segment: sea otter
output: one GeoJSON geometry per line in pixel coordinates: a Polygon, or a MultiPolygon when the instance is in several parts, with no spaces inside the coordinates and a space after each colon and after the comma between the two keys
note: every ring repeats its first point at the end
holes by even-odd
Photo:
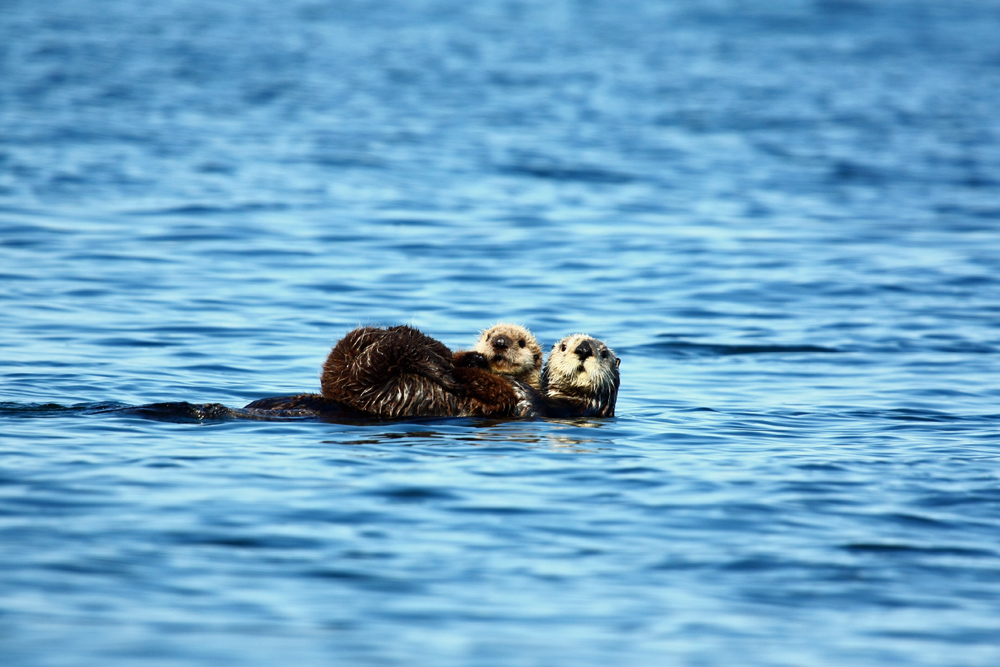
{"type": "Polygon", "coordinates": [[[498,323],[482,332],[472,351],[482,354],[488,362],[490,370],[496,374],[526,383],[536,389],[540,389],[540,374],[542,366],[542,349],[535,338],[528,329],[520,325],[508,323],[498,323]]]}
{"type": "Polygon", "coordinates": [[[553,346],[541,375],[541,393],[549,408],[547,416],[591,416],[608,417],[613,416],[620,382],[619,366],[621,360],[602,342],[586,334],[574,334],[564,338],[553,346]]]}

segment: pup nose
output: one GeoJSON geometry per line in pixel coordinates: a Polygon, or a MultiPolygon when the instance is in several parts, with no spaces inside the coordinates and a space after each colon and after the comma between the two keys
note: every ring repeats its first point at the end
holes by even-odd
{"type": "Polygon", "coordinates": [[[586,360],[589,357],[594,355],[594,350],[591,342],[585,340],[578,345],[575,351],[575,353],[579,358],[581,362],[586,360]]]}
{"type": "Polygon", "coordinates": [[[495,349],[500,350],[505,350],[510,346],[511,342],[507,337],[503,336],[497,336],[493,341],[492,345],[495,349]]]}

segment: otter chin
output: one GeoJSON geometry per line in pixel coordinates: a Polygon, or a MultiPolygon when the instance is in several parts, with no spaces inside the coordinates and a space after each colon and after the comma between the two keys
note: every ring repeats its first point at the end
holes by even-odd
{"type": "Polygon", "coordinates": [[[482,332],[472,351],[483,355],[489,363],[489,368],[493,373],[528,384],[536,389],[540,389],[540,376],[542,365],[542,350],[537,340],[525,326],[509,323],[498,323],[482,332]]]}
{"type": "Polygon", "coordinates": [[[562,339],[553,346],[541,374],[541,393],[553,416],[560,413],[564,416],[613,416],[620,382],[619,366],[621,361],[606,344],[586,334],[573,334],[562,339]]]}

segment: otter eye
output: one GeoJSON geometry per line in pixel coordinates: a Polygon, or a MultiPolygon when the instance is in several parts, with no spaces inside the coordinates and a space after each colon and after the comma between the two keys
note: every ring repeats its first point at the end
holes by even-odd
{"type": "Polygon", "coordinates": [[[526,345],[526,343],[524,339],[521,339],[518,341],[519,347],[524,348],[526,345]]]}
{"type": "Polygon", "coordinates": [[[608,352],[606,351],[602,351],[601,356],[601,358],[606,359],[608,358],[608,352]]]}
{"type": "Polygon", "coordinates": [[[565,343],[560,346],[561,351],[566,351],[567,347],[565,343]]]}

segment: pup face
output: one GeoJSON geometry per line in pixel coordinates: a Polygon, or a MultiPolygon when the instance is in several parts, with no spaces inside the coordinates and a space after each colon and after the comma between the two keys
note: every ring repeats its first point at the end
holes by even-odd
{"type": "Polygon", "coordinates": [[[520,325],[508,323],[500,323],[483,331],[473,349],[487,358],[492,372],[521,380],[537,387],[542,363],[542,352],[539,344],[529,330],[520,325]]]}

